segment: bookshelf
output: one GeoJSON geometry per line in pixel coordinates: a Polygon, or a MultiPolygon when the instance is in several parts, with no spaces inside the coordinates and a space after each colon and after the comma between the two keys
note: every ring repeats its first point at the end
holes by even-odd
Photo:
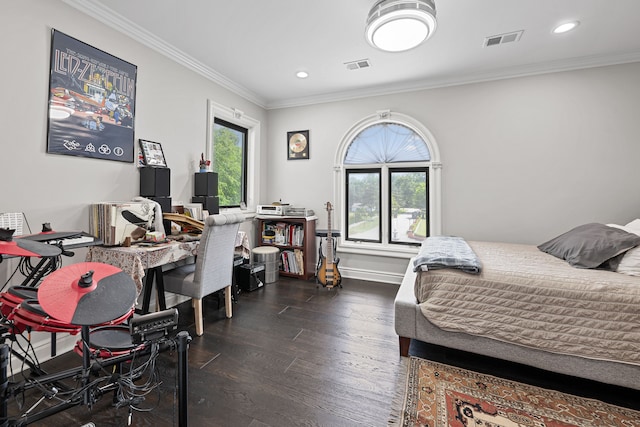
{"type": "Polygon", "coordinates": [[[307,280],[315,276],[316,256],[316,243],[315,232],[317,217],[304,217],[272,216],[265,215],[255,217],[258,223],[256,229],[257,234],[256,239],[257,246],[274,246],[280,250],[279,275],[307,280]]]}

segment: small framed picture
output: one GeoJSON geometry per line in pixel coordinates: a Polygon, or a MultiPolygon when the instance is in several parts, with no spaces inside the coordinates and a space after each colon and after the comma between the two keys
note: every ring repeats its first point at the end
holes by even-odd
{"type": "Polygon", "coordinates": [[[140,147],[142,151],[144,162],[147,167],[167,167],[165,157],[160,143],[139,139],[140,147]]]}
{"type": "Polygon", "coordinates": [[[303,130],[301,131],[295,131],[287,132],[287,146],[288,160],[301,159],[309,159],[309,130],[303,130]]]}

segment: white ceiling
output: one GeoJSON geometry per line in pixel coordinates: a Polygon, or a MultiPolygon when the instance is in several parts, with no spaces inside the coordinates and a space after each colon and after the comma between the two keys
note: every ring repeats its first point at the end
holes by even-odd
{"type": "Polygon", "coordinates": [[[266,108],[277,108],[402,91],[603,65],[640,61],[640,0],[436,0],[438,27],[432,38],[418,48],[403,53],[386,53],[373,49],[364,38],[365,19],[375,0],[62,0],[148,46],[171,57],[242,96],[266,108]],[[520,41],[489,47],[483,47],[485,37],[524,30],[520,41]],[[556,24],[570,20],[580,20],[581,26],[569,33],[554,36],[551,31],[556,24]],[[349,71],[344,63],[368,58],[372,67],[349,71]],[[305,80],[298,79],[294,73],[303,69],[311,75],[305,80]]]}

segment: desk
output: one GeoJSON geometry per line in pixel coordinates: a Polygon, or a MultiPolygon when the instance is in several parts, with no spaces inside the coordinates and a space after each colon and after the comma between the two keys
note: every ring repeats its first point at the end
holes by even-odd
{"type": "Polygon", "coordinates": [[[94,246],[89,249],[86,258],[86,262],[100,262],[118,267],[133,278],[136,285],[138,295],[143,292],[143,301],[142,312],[146,314],[149,310],[150,299],[154,278],[155,278],[160,310],[166,310],[166,304],[164,294],[164,285],[162,279],[162,266],[186,259],[196,255],[199,241],[180,242],[175,240],[147,247],[135,245],[130,247],[110,247],[94,246]]]}
{"type": "MultiPolygon", "coordinates": [[[[170,240],[169,242],[147,247],[135,245],[128,247],[112,246],[114,247],[94,246],[90,247],[86,257],[86,262],[100,262],[118,267],[133,278],[136,285],[138,295],[143,294],[142,313],[148,313],[152,289],[155,278],[159,309],[166,310],[166,304],[162,272],[162,266],[183,260],[196,255],[199,242],[198,240],[186,241],[170,240]]],[[[245,232],[239,231],[236,240],[236,253],[241,253],[244,258],[248,258],[250,251],[248,239],[245,232]]]]}

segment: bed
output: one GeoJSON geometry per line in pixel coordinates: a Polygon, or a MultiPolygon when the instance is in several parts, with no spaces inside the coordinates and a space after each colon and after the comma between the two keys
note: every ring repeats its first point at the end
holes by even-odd
{"type": "Polygon", "coordinates": [[[640,256],[640,236],[627,227],[588,223],[539,246],[488,242],[464,242],[479,261],[478,265],[448,263],[444,265],[424,267],[422,252],[410,262],[395,300],[395,328],[399,338],[401,356],[407,356],[411,339],[528,365],[550,371],[640,390],[640,276],[618,272],[624,258],[640,256]],[[614,234],[614,247],[603,250],[602,242],[609,244],[614,234]],[[594,238],[594,228],[605,233],[594,238]]]}

